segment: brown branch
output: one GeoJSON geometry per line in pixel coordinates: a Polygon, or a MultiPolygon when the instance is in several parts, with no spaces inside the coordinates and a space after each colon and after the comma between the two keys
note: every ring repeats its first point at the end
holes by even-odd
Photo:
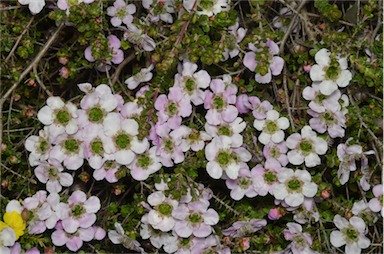
{"type": "MultiPolygon", "coordinates": [[[[26,76],[30,73],[33,68],[42,58],[57,38],[60,32],[65,25],[66,24],[62,23],[53,34],[33,60],[21,74],[17,82],[14,83],[5,93],[0,100],[0,144],[2,144],[2,136],[3,124],[2,120],[3,114],[3,106],[6,100],[26,76]]],[[[0,149],[0,162],[2,161],[1,158],[2,153],[0,149]]]]}
{"type": "Polygon", "coordinates": [[[22,32],[19,36],[13,47],[8,55],[4,61],[5,64],[10,58],[11,58],[19,44],[23,36],[28,30],[32,23],[34,19],[34,16],[33,16],[28,23],[22,32]]]}
{"type": "Polygon", "coordinates": [[[115,84],[117,80],[118,79],[121,72],[124,67],[135,58],[135,51],[131,52],[125,60],[119,64],[119,65],[116,69],[116,70],[113,74],[111,78],[112,85],[113,84],[115,84]]]}
{"type": "Polygon", "coordinates": [[[287,69],[285,65],[284,64],[283,73],[283,84],[285,95],[285,103],[287,108],[288,116],[293,133],[294,131],[295,133],[295,127],[292,115],[291,110],[289,99],[287,76],[287,69]]]}
{"type": "Polygon", "coordinates": [[[37,65],[35,65],[34,64],[33,69],[35,76],[36,79],[41,88],[49,95],[47,96],[53,97],[54,95],[48,90],[47,89],[47,88],[41,80],[38,74],[37,69],[37,65]]]}
{"type": "Polygon", "coordinates": [[[298,7],[295,12],[296,12],[295,16],[293,17],[285,34],[282,40],[281,41],[280,47],[279,49],[280,53],[283,53],[285,44],[292,31],[295,24],[300,11],[304,6],[307,2],[309,0],[302,0],[302,1],[298,7]]]}

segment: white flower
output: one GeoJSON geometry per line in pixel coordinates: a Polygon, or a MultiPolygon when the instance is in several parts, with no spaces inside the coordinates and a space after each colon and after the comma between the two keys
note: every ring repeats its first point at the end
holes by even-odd
{"type": "Polygon", "coordinates": [[[316,64],[311,68],[310,75],[312,81],[316,81],[320,82],[319,85],[320,92],[325,95],[330,95],[340,87],[347,87],[352,78],[352,73],[347,69],[348,65],[346,58],[337,57],[337,59],[333,58],[328,50],[324,48],[317,52],[315,56],[316,64]]]}
{"type": "Polygon", "coordinates": [[[72,136],[67,135],[63,134],[56,139],[57,145],[52,148],[50,152],[50,158],[57,159],[60,163],[64,162],[64,166],[70,170],[75,170],[79,168],[83,165],[84,159],[84,148],[83,144],[77,136],[78,135],[72,136]]]}
{"type": "Polygon", "coordinates": [[[76,133],[78,129],[77,114],[77,108],[74,104],[70,102],[64,103],[60,97],[49,97],[47,100],[47,105],[40,109],[37,116],[38,116],[39,121],[45,125],[49,126],[49,133],[52,138],[54,138],[61,134],[66,133],[70,135],[76,133]]]}
{"type": "Polygon", "coordinates": [[[258,130],[262,132],[258,138],[259,142],[265,145],[268,144],[272,139],[272,142],[277,143],[275,144],[282,142],[284,140],[285,134],[283,130],[287,129],[289,126],[289,122],[287,118],[285,117],[280,117],[279,119],[279,113],[274,110],[270,110],[267,112],[267,116],[265,120],[261,120],[255,119],[254,123],[254,127],[258,130]]]}
{"type": "Polygon", "coordinates": [[[173,210],[177,208],[178,204],[178,201],[168,198],[166,198],[162,191],[158,191],[153,193],[148,196],[148,203],[154,208],[148,212],[148,223],[154,228],[162,231],[167,232],[173,229],[175,225],[175,220],[172,215],[173,210]]]}
{"type": "Polygon", "coordinates": [[[152,51],[156,48],[156,44],[152,38],[145,34],[143,34],[143,31],[133,24],[130,24],[126,26],[129,29],[123,29],[125,30],[124,35],[124,39],[128,40],[132,43],[135,44],[141,48],[145,51],[152,51]]]}
{"type": "Polygon", "coordinates": [[[171,132],[170,135],[174,140],[177,140],[180,145],[182,152],[186,152],[191,149],[191,150],[196,152],[199,151],[203,149],[205,145],[205,141],[211,140],[211,136],[207,134],[207,133],[203,131],[199,131],[188,127],[184,125],[183,125],[171,132]]]}
{"type": "MultiPolygon", "coordinates": [[[[205,15],[209,16],[209,17],[217,14],[223,11],[228,11],[230,7],[230,1],[228,0],[216,0],[212,1],[198,1],[197,8],[197,14],[200,15],[205,15]]],[[[192,11],[193,7],[195,3],[195,0],[183,0],[183,5],[186,10],[191,11],[192,11]]]]}
{"type": "Polygon", "coordinates": [[[137,138],[139,126],[135,120],[131,119],[126,119],[122,120],[119,113],[110,113],[104,120],[103,124],[104,128],[105,135],[112,138],[104,140],[104,149],[106,153],[115,155],[115,161],[123,165],[128,165],[133,161],[137,154],[141,154],[145,152],[149,146],[149,141],[145,138],[141,141],[137,138]]]}
{"type": "Polygon", "coordinates": [[[242,118],[238,117],[232,122],[230,123],[223,122],[216,126],[215,125],[211,125],[207,123],[205,125],[205,129],[208,134],[213,137],[225,136],[231,138],[232,141],[231,146],[234,147],[240,147],[243,143],[243,137],[240,133],[246,128],[246,123],[242,118]]]}
{"type": "Polygon", "coordinates": [[[127,249],[143,253],[145,253],[143,249],[143,248],[140,247],[140,243],[137,241],[130,238],[126,235],[125,234],[124,230],[121,225],[121,224],[116,222],[114,225],[116,230],[114,230],[108,231],[108,238],[115,244],[121,244],[127,249]]]}
{"type": "Polygon", "coordinates": [[[158,171],[163,166],[160,162],[160,158],[156,155],[156,147],[151,147],[148,151],[142,154],[138,155],[132,163],[128,166],[131,171],[130,173],[131,173],[132,178],[138,181],[142,181],[147,179],[150,175],[158,171]]]}
{"type": "Polygon", "coordinates": [[[362,249],[368,248],[371,242],[365,235],[367,230],[365,223],[362,219],[356,216],[350,218],[349,222],[344,218],[337,214],[333,219],[334,223],[339,230],[331,232],[330,239],[332,245],[336,247],[340,247],[346,245],[345,249],[345,253],[352,254],[360,254],[362,249]]]}
{"type": "Polygon", "coordinates": [[[222,137],[214,138],[212,142],[206,146],[205,155],[208,161],[206,168],[208,173],[212,178],[217,179],[221,178],[223,176],[223,172],[231,179],[237,179],[241,167],[244,162],[248,162],[252,156],[245,148],[241,147],[237,148],[233,148],[231,145],[232,142],[230,138],[223,136],[222,137]]]}
{"type": "Polygon", "coordinates": [[[288,168],[283,168],[277,175],[278,180],[280,183],[275,185],[272,190],[273,195],[276,199],[283,200],[290,206],[295,207],[301,205],[304,201],[304,197],[311,198],[315,196],[317,192],[318,187],[315,183],[311,182],[311,176],[308,171],[304,170],[298,170],[294,171],[288,168]]]}
{"type": "Polygon", "coordinates": [[[111,23],[114,27],[118,27],[119,26],[123,23],[127,25],[131,23],[132,23],[133,19],[132,13],[133,15],[136,11],[136,7],[133,3],[128,5],[122,0],[116,0],[113,5],[107,8],[107,14],[112,17],[111,19],[111,23]]]}
{"type": "Polygon", "coordinates": [[[51,147],[51,142],[49,132],[49,128],[45,125],[44,129],[39,131],[39,136],[35,136],[35,135],[28,137],[25,143],[26,150],[27,149],[30,153],[28,158],[30,166],[35,166],[39,164],[41,161],[45,161],[49,158],[49,154],[51,147]]]}
{"type": "Polygon", "coordinates": [[[301,135],[297,133],[291,135],[287,138],[286,143],[287,147],[292,150],[287,153],[288,161],[294,165],[301,165],[305,160],[305,165],[308,167],[314,167],[321,164],[321,158],[317,155],[324,155],[328,148],[327,142],[321,138],[318,138],[315,132],[308,126],[304,126],[301,131],[301,135]]]}
{"type": "Polygon", "coordinates": [[[31,13],[35,15],[36,14],[40,13],[43,8],[45,5],[45,0],[18,0],[19,3],[23,5],[28,5],[29,9],[31,12],[31,13]]]}
{"type": "MultiPolygon", "coordinates": [[[[2,246],[13,246],[15,243],[16,239],[16,235],[14,231],[10,226],[6,227],[0,231],[0,249],[1,253],[3,253],[2,251],[7,249],[2,246]]],[[[8,252],[3,252],[6,253],[8,252]]]]}
{"type": "Polygon", "coordinates": [[[141,83],[147,82],[151,80],[153,76],[153,74],[151,71],[153,70],[154,66],[152,63],[148,68],[143,68],[137,73],[131,77],[124,81],[126,82],[123,83],[127,84],[128,89],[132,90],[136,88],[141,83]]]}
{"type": "Polygon", "coordinates": [[[211,81],[211,78],[207,71],[203,70],[196,72],[198,66],[193,63],[185,61],[182,66],[181,71],[175,75],[175,86],[179,86],[182,90],[184,95],[186,95],[191,100],[194,105],[200,105],[204,103],[205,94],[202,89],[206,89],[209,85],[211,81]]]}

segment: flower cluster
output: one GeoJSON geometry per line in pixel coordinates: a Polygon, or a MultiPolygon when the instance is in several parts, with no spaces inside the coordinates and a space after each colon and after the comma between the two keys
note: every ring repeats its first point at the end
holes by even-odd
{"type": "MultiPolygon", "coordinates": [[[[212,227],[218,223],[219,219],[218,213],[214,209],[210,208],[210,190],[200,187],[193,190],[197,197],[192,197],[191,190],[178,201],[165,194],[164,190],[158,190],[149,195],[147,201],[149,202],[142,204],[149,210],[141,219],[142,224],[140,234],[143,239],[149,239],[153,246],[159,249],[163,247],[164,251],[168,253],[180,252],[183,249],[191,251],[191,253],[199,253],[200,248],[204,249],[211,246],[210,240],[213,235],[212,227]],[[210,246],[205,246],[207,244],[210,246]]],[[[162,189],[168,189],[168,186],[165,184],[162,189]]]]}

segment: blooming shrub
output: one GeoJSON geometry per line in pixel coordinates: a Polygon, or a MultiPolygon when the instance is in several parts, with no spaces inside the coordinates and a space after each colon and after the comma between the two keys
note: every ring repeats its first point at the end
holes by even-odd
{"type": "Polygon", "coordinates": [[[0,103],[1,182],[0,253],[119,253],[305,253],[382,253],[383,188],[381,176],[383,119],[382,114],[382,46],[381,9],[376,1],[305,1],[115,0],[69,0],[47,1],[17,0],[0,4],[2,15],[2,48],[1,55],[2,89],[0,103]]]}

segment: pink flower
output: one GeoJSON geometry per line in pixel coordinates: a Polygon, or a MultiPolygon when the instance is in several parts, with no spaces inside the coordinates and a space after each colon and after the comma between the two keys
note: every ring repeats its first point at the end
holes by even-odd
{"type": "Polygon", "coordinates": [[[253,72],[256,72],[255,79],[258,82],[262,84],[268,84],[272,79],[272,75],[275,76],[279,75],[282,71],[284,64],[284,60],[278,56],[274,56],[279,53],[279,49],[276,43],[269,39],[268,39],[266,43],[261,46],[265,47],[261,49],[256,48],[254,44],[250,43],[249,42],[248,46],[251,50],[251,52],[247,52],[244,57],[243,63],[247,68],[253,72]]]}
{"type": "Polygon", "coordinates": [[[72,234],[76,232],[79,228],[82,229],[87,229],[91,227],[95,223],[96,219],[95,213],[100,209],[100,201],[98,197],[94,196],[87,198],[85,193],[81,191],[74,191],[68,200],[68,204],[60,203],[58,208],[59,216],[62,221],[62,226],[65,232],[72,234]]]}
{"type": "Polygon", "coordinates": [[[172,129],[176,129],[181,125],[182,117],[188,117],[192,112],[192,107],[189,99],[184,96],[180,87],[174,87],[170,87],[168,96],[161,94],[157,99],[154,106],[157,111],[158,109],[157,115],[159,119],[159,124],[166,124],[172,129]]]}
{"type": "Polygon", "coordinates": [[[63,230],[62,225],[58,223],[57,227],[56,225],[56,230],[51,234],[52,243],[57,246],[61,246],[66,245],[67,248],[71,251],[75,252],[79,250],[83,245],[83,242],[88,242],[94,239],[95,233],[95,227],[84,228],[80,228],[74,232],[72,233],[67,233],[67,232],[63,230]]]}
{"type": "Polygon", "coordinates": [[[117,64],[121,63],[124,59],[124,53],[120,48],[121,44],[119,39],[114,35],[109,35],[108,38],[108,45],[110,50],[109,54],[113,57],[111,61],[103,59],[95,59],[93,55],[92,54],[92,46],[87,47],[84,52],[84,55],[86,59],[90,62],[94,62],[98,60],[102,61],[103,63],[97,67],[98,70],[102,72],[106,72],[105,71],[110,69],[111,67],[111,63],[117,64]]]}
{"type": "Polygon", "coordinates": [[[203,70],[196,72],[198,66],[195,64],[190,62],[184,61],[180,71],[175,76],[175,86],[181,88],[185,96],[191,100],[194,105],[200,105],[204,103],[205,94],[202,89],[206,89],[209,85],[211,81],[211,77],[209,75],[207,71],[203,70]]]}
{"type": "Polygon", "coordinates": [[[199,237],[206,237],[212,233],[212,226],[218,223],[219,217],[217,213],[214,209],[210,208],[208,209],[209,205],[209,201],[200,198],[200,200],[186,204],[182,204],[177,207],[172,213],[173,217],[178,220],[176,220],[175,227],[174,229],[177,235],[184,238],[187,238],[193,234],[194,236],[199,237]]]}
{"type": "Polygon", "coordinates": [[[61,172],[64,170],[60,162],[54,159],[48,159],[48,163],[44,162],[40,163],[34,170],[35,174],[39,181],[46,184],[46,189],[51,193],[58,193],[62,190],[62,186],[67,187],[71,186],[73,183],[73,177],[68,173],[61,172]]]}
{"type": "Polygon", "coordinates": [[[309,100],[310,100],[309,107],[312,110],[318,113],[322,113],[326,110],[325,105],[328,109],[332,109],[334,111],[339,111],[341,108],[341,104],[340,106],[339,99],[341,98],[341,94],[340,90],[337,90],[328,96],[322,95],[319,89],[319,85],[313,82],[312,86],[309,86],[305,87],[302,94],[304,99],[309,100]]]}
{"type": "Polygon", "coordinates": [[[312,244],[312,238],[309,233],[305,232],[304,234],[302,231],[302,226],[296,223],[287,223],[287,225],[288,229],[283,230],[285,239],[288,240],[293,241],[289,244],[287,248],[289,247],[293,254],[315,254],[318,253],[310,248],[312,244]]]}
{"type": "Polygon", "coordinates": [[[232,199],[237,200],[241,200],[245,195],[249,198],[253,198],[254,197],[258,194],[254,187],[257,177],[255,170],[256,169],[249,170],[248,166],[240,168],[239,174],[238,178],[234,180],[232,179],[227,179],[226,182],[226,186],[231,190],[230,195],[232,199]]]}
{"type": "Polygon", "coordinates": [[[50,152],[50,158],[55,159],[61,163],[63,163],[66,168],[70,170],[76,170],[82,166],[84,162],[84,147],[82,141],[79,139],[78,134],[74,136],[65,134],[62,134],[56,138],[57,145],[52,148],[50,152]]]}
{"type": "Polygon", "coordinates": [[[223,235],[230,236],[236,238],[244,237],[245,236],[250,235],[260,230],[267,225],[267,221],[264,219],[252,219],[249,221],[238,221],[232,224],[232,226],[228,228],[223,230],[223,235]]]}
{"type": "Polygon", "coordinates": [[[156,172],[160,169],[162,165],[158,156],[156,156],[156,147],[151,147],[148,151],[142,154],[138,155],[135,159],[128,167],[129,167],[131,171],[130,171],[132,178],[138,181],[142,181],[147,179],[150,175],[156,172]]]}
{"type": "Polygon", "coordinates": [[[285,141],[280,142],[282,143],[277,144],[270,142],[264,146],[263,150],[263,154],[268,162],[269,159],[274,159],[278,161],[283,167],[287,165],[288,163],[288,159],[286,154],[288,150],[285,141]]]}
{"type": "Polygon", "coordinates": [[[163,232],[167,232],[173,229],[176,223],[174,218],[172,214],[174,210],[178,205],[178,201],[166,197],[161,190],[153,193],[148,196],[148,202],[153,208],[149,211],[148,216],[148,223],[155,229],[161,230],[163,232]]]}
{"type": "Polygon", "coordinates": [[[345,133],[344,127],[346,127],[345,122],[346,124],[346,119],[344,115],[341,111],[335,110],[333,108],[329,108],[328,105],[325,105],[325,111],[321,113],[318,113],[310,109],[308,110],[308,114],[313,117],[309,122],[310,126],[319,133],[323,133],[327,131],[331,138],[344,137],[345,133]]]}
{"type": "Polygon", "coordinates": [[[384,185],[380,184],[373,187],[372,191],[375,197],[376,198],[372,198],[368,203],[369,208],[374,212],[379,212],[381,211],[383,215],[383,203],[382,199],[383,195],[383,186],[384,185]]]}
{"type": "Polygon", "coordinates": [[[215,79],[211,81],[210,88],[212,92],[207,90],[205,93],[204,108],[208,110],[208,111],[205,117],[208,124],[214,125],[218,125],[224,121],[230,124],[236,118],[239,112],[235,106],[236,100],[237,87],[231,82],[231,77],[228,75],[224,75],[223,79],[215,79]]]}
{"type": "Polygon", "coordinates": [[[264,168],[263,166],[259,164],[255,166],[252,170],[253,173],[254,171],[254,178],[258,180],[254,180],[254,188],[259,195],[261,196],[265,196],[269,193],[272,194],[273,187],[278,183],[278,177],[277,179],[278,172],[279,174],[281,170],[281,166],[277,160],[273,159],[268,159],[266,162],[264,168]]]}

